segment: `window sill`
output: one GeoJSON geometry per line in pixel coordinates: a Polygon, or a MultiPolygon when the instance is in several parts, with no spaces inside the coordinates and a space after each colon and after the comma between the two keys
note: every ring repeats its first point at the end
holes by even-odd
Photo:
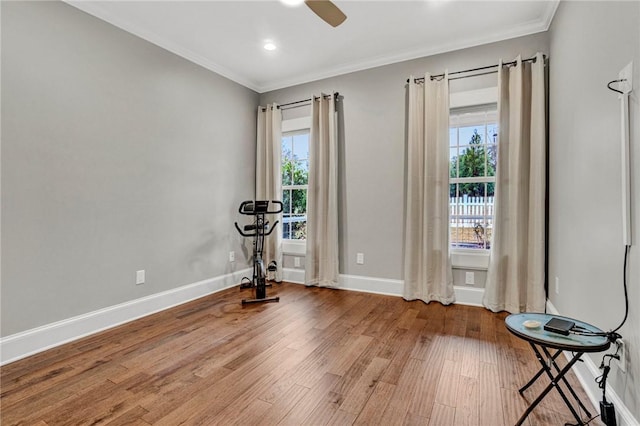
{"type": "MultiPolygon", "coordinates": [[[[463,250],[458,249],[452,251],[451,254],[452,267],[460,269],[487,270],[489,262],[489,251],[463,250]]],[[[306,255],[306,241],[290,240],[282,240],[282,248],[283,254],[288,255],[302,256],[306,255]]]]}
{"type": "Polygon", "coordinates": [[[282,240],[282,250],[283,254],[288,255],[304,256],[306,253],[306,240],[282,240]]]}
{"type": "Polygon", "coordinates": [[[478,252],[478,250],[463,250],[457,249],[451,251],[451,260],[453,268],[462,269],[487,270],[489,263],[489,250],[478,252]]]}

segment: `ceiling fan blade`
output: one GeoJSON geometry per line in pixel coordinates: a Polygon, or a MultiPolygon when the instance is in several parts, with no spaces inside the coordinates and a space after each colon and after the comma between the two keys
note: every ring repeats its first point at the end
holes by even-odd
{"type": "Polygon", "coordinates": [[[336,27],[346,20],[346,15],[335,5],[331,1],[327,0],[305,0],[305,4],[317,15],[326,22],[332,26],[336,27]]]}

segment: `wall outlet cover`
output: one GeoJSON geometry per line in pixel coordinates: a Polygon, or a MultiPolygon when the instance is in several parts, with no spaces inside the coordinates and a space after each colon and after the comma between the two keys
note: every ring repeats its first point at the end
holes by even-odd
{"type": "Polygon", "coordinates": [[[136,271],[136,285],[140,285],[145,283],[145,270],[140,270],[136,271]]]}
{"type": "Polygon", "coordinates": [[[470,285],[474,285],[475,283],[475,276],[474,272],[466,272],[465,275],[465,284],[470,285]]]}

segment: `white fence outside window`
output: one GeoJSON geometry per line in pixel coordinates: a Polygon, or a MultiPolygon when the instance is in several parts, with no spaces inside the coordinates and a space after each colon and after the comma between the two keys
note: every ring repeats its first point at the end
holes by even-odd
{"type": "Polygon", "coordinates": [[[493,226],[494,204],[494,197],[470,197],[465,195],[461,197],[450,197],[450,215],[449,215],[451,235],[451,243],[454,248],[466,248],[489,249],[493,226]]]}
{"type": "Polygon", "coordinates": [[[458,219],[467,219],[485,222],[485,218],[492,220],[494,212],[494,197],[469,197],[465,195],[461,197],[450,197],[450,220],[453,225],[458,219]]]}

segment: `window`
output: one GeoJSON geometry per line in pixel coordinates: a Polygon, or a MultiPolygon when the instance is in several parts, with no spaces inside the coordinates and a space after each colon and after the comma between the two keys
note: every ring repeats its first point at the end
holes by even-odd
{"type": "Polygon", "coordinates": [[[493,224],[497,146],[497,110],[496,103],[485,105],[452,109],[450,115],[450,238],[452,249],[468,249],[485,250],[490,249],[493,224]]]}
{"type": "Polygon", "coordinates": [[[282,225],[283,239],[294,240],[306,240],[306,222],[308,177],[309,129],[283,132],[282,141],[282,166],[283,212],[282,225]]]}

